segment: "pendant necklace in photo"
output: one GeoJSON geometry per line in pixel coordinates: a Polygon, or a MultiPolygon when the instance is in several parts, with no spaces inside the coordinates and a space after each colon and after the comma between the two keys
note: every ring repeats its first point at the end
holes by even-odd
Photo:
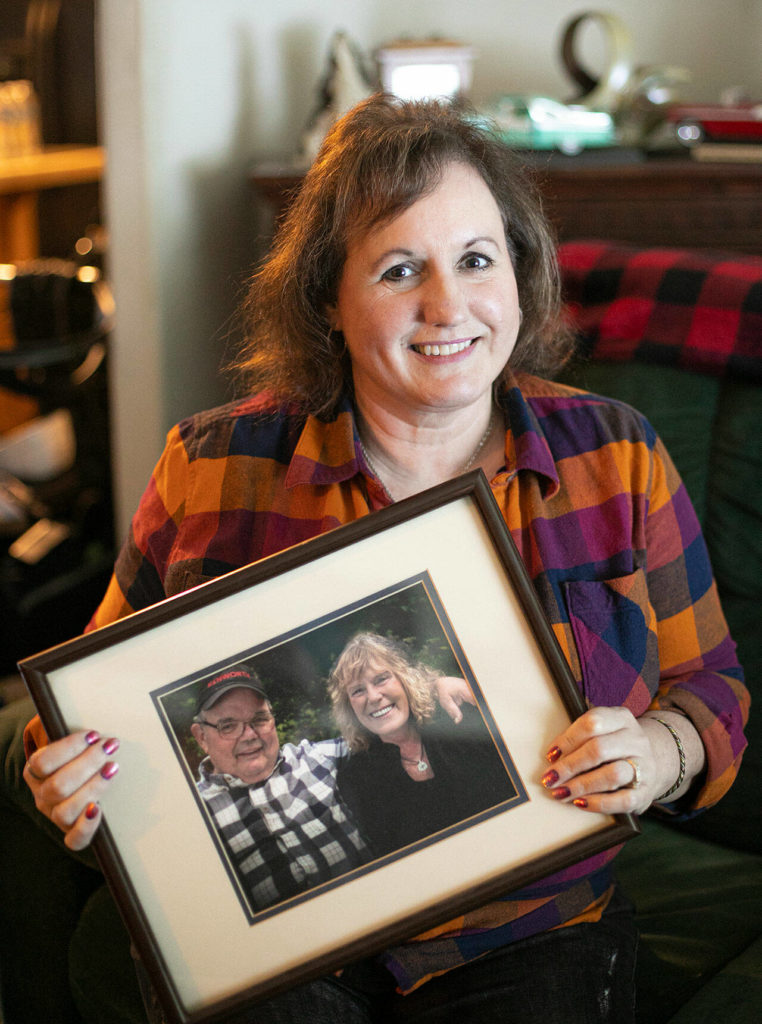
{"type": "Polygon", "coordinates": [[[425,758],[425,753],[423,745],[421,741],[421,749],[419,758],[406,758],[400,754],[401,760],[406,763],[414,765],[419,773],[424,773],[428,770],[429,766],[425,758]]]}

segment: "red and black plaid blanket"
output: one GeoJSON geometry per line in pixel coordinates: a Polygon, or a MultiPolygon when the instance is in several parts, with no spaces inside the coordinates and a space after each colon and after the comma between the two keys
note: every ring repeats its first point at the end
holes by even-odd
{"type": "Polygon", "coordinates": [[[559,255],[567,307],[578,332],[583,353],[604,361],[642,360],[683,367],[714,374],[736,373],[762,380],[762,258],[663,248],[640,248],[597,241],[574,241],[560,244],[559,255]]]}

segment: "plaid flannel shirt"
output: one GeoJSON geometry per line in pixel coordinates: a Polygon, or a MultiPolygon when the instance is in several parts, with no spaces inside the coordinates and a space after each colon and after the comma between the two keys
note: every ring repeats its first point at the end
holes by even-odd
{"type": "Polygon", "coordinates": [[[343,806],[336,798],[337,761],[348,753],[344,740],[327,740],[314,743],[304,740],[298,745],[284,744],[272,774],[261,783],[249,785],[230,775],[214,773],[208,757],[201,763],[198,790],[208,807],[254,910],[262,910],[348,872],[370,860],[369,850],[343,806]]]}
{"type": "MultiPolygon", "coordinates": [[[[717,801],[732,783],[742,756],[749,698],[721,609],[698,522],[680,477],[649,423],[626,405],[533,377],[521,377],[500,397],[507,421],[504,466],[490,485],[557,638],[588,703],[627,706],[637,716],[650,707],[675,708],[693,721],[706,749],[706,772],[679,809],[686,816],[717,801]]],[[[379,482],[365,463],[349,400],[324,422],[258,396],[190,418],[174,428],[139,507],[106,595],[91,624],[97,627],[189,587],[373,512],[389,502],[379,482]]],[[[388,952],[386,961],[403,991],[505,943],[563,924],[600,917],[612,884],[607,867],[617,852],[610,850],[457,918],[388,952]]],[[[28,736],[45,742],[38,726],[28,736]]]]}

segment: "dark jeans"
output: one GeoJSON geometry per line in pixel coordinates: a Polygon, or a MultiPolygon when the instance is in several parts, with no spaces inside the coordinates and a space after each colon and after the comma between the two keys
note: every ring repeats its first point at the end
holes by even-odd
{"type": "Polygon", "coordinates": [[[390,973],[370,960],[348,967],[339,978],[322,978],[293,989],[235,1015],[225,1024],[430,1024],[448,1022],[463,1024],[631,1024],[634,1020],[634,979],[637,939],[631,908],[625,899],[617,894],[600,922],[560,928],[512,944],[432,980],[407,996],[396,995],[390,973]]]}

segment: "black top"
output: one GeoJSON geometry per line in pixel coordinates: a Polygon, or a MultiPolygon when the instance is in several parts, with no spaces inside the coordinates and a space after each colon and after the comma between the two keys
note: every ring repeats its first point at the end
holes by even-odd
{"type": "Polygon", "coordinates": [[[413,781],[402,764],[398,747],[374,737],[368,750],[351,754],[338,768],[338,785],[341,797],[354,816],[361,832],[377,856],[383,856],[457,823],[515,796],[516,790],[479,712],[470,706],[464,706],[462,723],[456,725],[441,709],[421,730],[427,762],[435,773],[432,779],[413,781]]]}

